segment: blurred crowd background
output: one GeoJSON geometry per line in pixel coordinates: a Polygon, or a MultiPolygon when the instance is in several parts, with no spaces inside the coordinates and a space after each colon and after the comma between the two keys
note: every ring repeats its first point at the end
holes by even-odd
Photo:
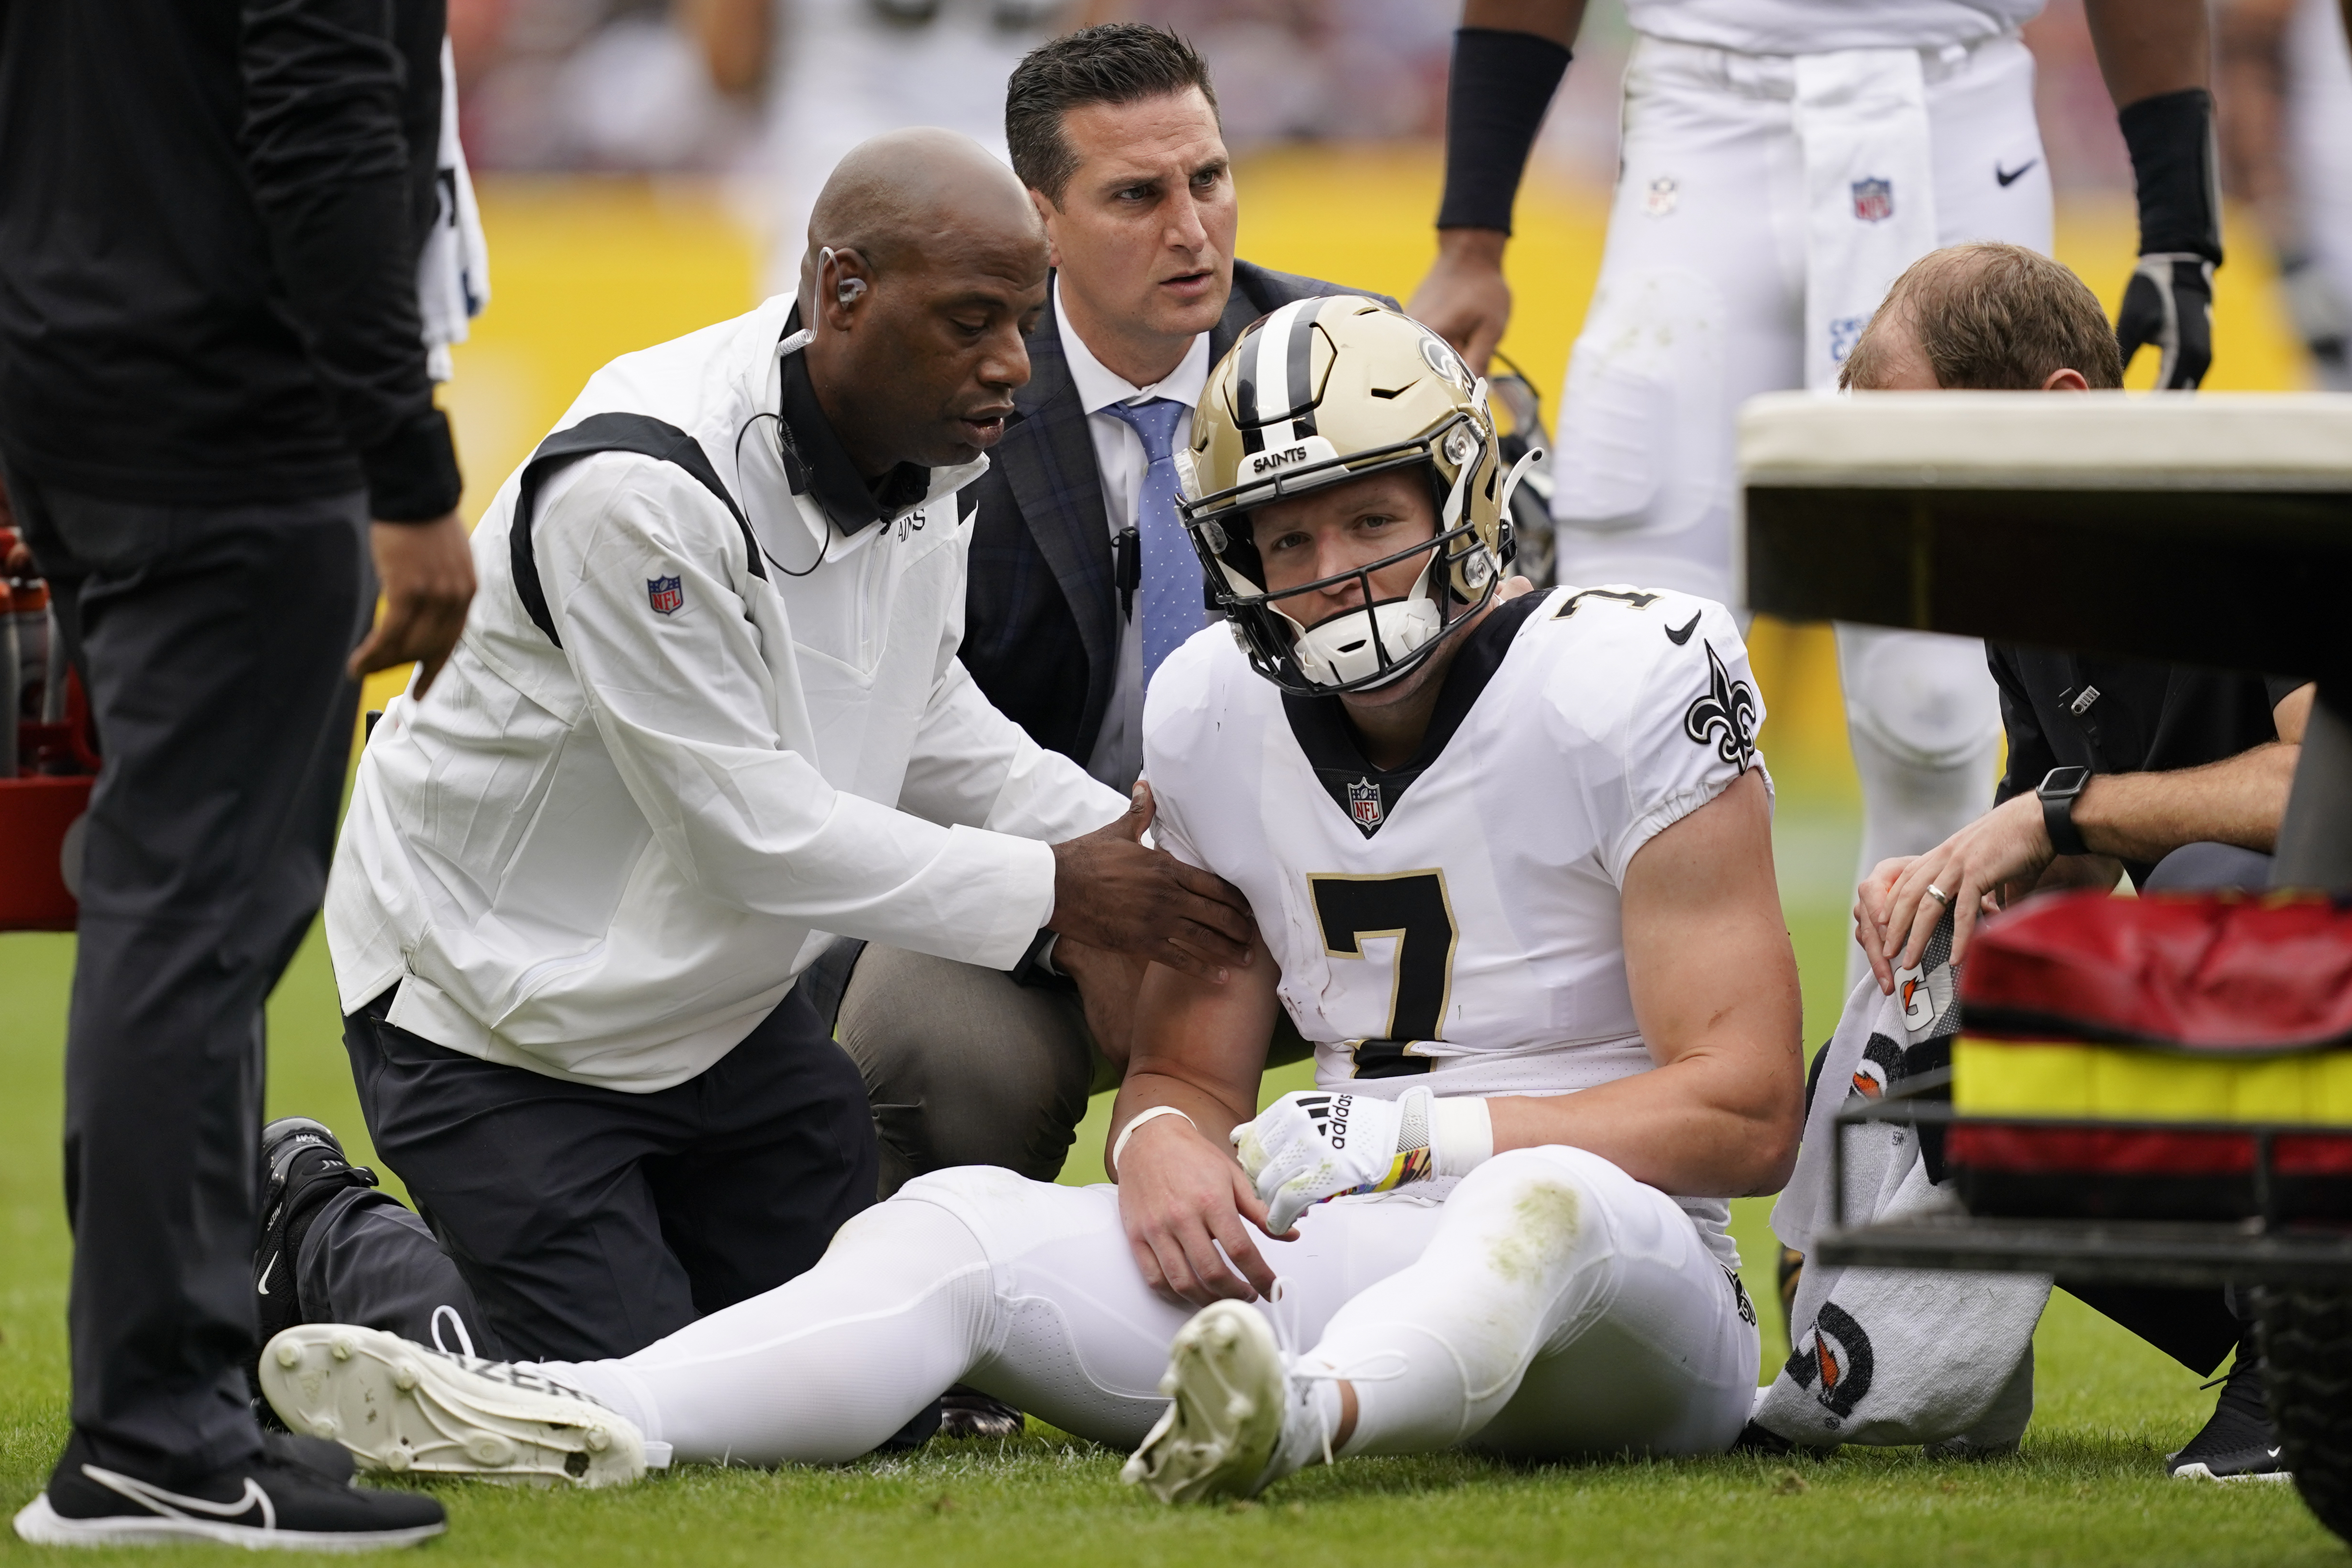
{"type": "MultiPolygon", "coordinates": [[[[1140,19],[1178,29],[1202,47],[1214,66],[1229,141],[1239,153],[1281,143],[1434,138],[1442,132],[1447,60],[1459,7],[1451,0],[1135,0],[1111,5],[1023,0],[756,0],[765,25],[746,26],[729,0],[451,0],[448,17],[460,87],[463,139],[478,171],[698,173],[758,177],[767,158],[762,129],[795,80],[795,67],[856,11],[892,18],[911,47],[925,29],[1018,39],[1081,20],[1140,19]]],[[[2026,31],[2041,67],[2041,107],[2053,171],[2063,191],[2129,189],[2130,170],[2102,86],[2078,0],[2056,0],[2026,31]]],[[[1578,62],[1549,120],[1538,155],[1553,178],[1607,183],[1614,167],[1618,73],[1630,38],[1621,0],[1593,0],[1578,48],[1578,62]]]]}
{"type": "MultiPolygon", "coordinates": [[[[733,315],[789,279],[814,191],[847,145],[890,124],[930,121],[977,131],[998,119],[1004,76],[1021,52],[1061,26],[1134,17],[1181,30],[1211,57],[1243,202],[1239,252],[1263,264],[1408,297],[1433,255],[1446,69],[1458,0],[449,0],[464,140],[479,183],[495,293],[445,391],[468,478],[465,514],[475,518],[597,367],[614,356],[733,315]]],[[[1520,198],[1509,267],[1517,304],[1505,350],[1553,402],[1598,269],[1615,164],[1620,78],[1630,36],[1620,0],[1595,0],[1520,198]]],[[[1763,738],[1780,789],[1778,834],[1783,890],[1806,964],[1809,1016],[1833,1018],[1858,831],[1857,800],[1829,631],[1764,622],[1750,637],[1772,714],[1763,738]]],[[[2054,0],[2025,34],[2038,58],[2041,123],[2059,199],[2057,252],[2115,308],[2137,248],[2129,165],[2077,0],[2054,0]]],[[[2232,205],[2227,219],[2228,262],[2218,277],[2212,389],[2311,385],[2311,370],[2279,298],[2272,257],[2250,207],[2232,205]]],[[[2144,356],[2129,384],[2147,384],[2154,357],[2144,356]]],[[[367,705],[380,707],[392,685],[380,676],[367,705]]]]}

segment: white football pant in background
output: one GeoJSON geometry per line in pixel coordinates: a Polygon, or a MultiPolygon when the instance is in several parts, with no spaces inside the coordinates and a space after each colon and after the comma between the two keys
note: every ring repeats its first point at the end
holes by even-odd
{"type": "MultiPolygon", "coordinates": [[[[1750,395],[1830,384],[1892,278],[1926,250],[1979,238],[2051,249],[2052,193],[2032,107],[2032,57],[2014,37],[1940,48],[1764,57],[1640,37],[1626,68],[1622,163],[1601,275],[1563,393],[1555,496],[1560,582],[1670,587],[1738,603],[1732,570],[1736,410],[1750,395]]],[[[1861,866],[1931,847],[1990,807],[2000,727],[1997,691],[1975,640],[1842,627],[1841,663],[1865,810],[1861,866]]]]}

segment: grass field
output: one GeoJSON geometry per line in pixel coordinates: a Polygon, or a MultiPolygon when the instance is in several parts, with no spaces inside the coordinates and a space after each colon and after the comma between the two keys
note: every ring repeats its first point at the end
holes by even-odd
{"type": "MultiPolygon", "coordinates": [[[[2344,1562],[2346,1553],[2283,1488],[2188,1486],[2164,1479],[2158,1457],[2190,1436],[2210,1406],[2194,1376],[2062,1295],[2039,1333],[2039,1412],[2020,1458],[1979,1464],[1927,1465],[1914,1452],[1845,1451],[1830,1460],[1717,1459],[1520,1469],[1460,1456],[1354,1462],[1286,1481],[1262,1505],[1224,1511],[1165,1511],[1116,1482],[1120,1456],[1035,1427],[1020,1443],[939,1443],[912,1458],[771,1472],[686,1469],[621,1494],[548,1495],[461,1484],[437,1488],[452,1514],[451,1536],[426,1549],[434,1559],[463,1563],[676,1564],[1009,1565],[1410,1561],[1418,1563],[1881,1563],[2293,1564],[2344,1562]]],[[[0,1505],[10,1514],[37,1493],[66,1433],[65,1281],[68,1250],[58,1178],[61,1057],[70,936],[0,936],[0,1505]]],[[[320,1114],[370,1159],[344,1063],[323,946],[313,936],[271,1003],[270,1112],[320,1114]]],[[[1834,904],[1790,910],[1806,977],[1810,1036],[1820,1039],[1836,1008],[1843,932],[1834,904]]],[[[1769,1349],[1780,1336],[1763,1201],[1741,1203],[1737,1225],[1769,1349]]],[[[1100,1179],[1100,1103],[1065,1179],[1100,1179]]],[[[51,1556],[0,1537],[0,1563],[51,1556]]],[[[1787,859],[1822,852],[1818,835],[1783,846],[1787,859]]]]}
{"type": "MultiPolygon", "coordinates": [[[[426,1552],[451,1563],[1007,1565],[1251,1563],[1886,1564],[1895,1563],[2299,1565],[2346,1560],[2285,1489],[2180,1486],[2163,1479],[2159,1456],[2191,1435],[2210,1406],[2190,1374],[2061,1296],[2038,1336],[2040,1409],[2019,1458],[1932,1467],[1909,1451],[1789,1462],[1741,1458],[1519,1469],[1457,1457],[1359,1462],[1292,1479],[1258,1507],[1171,1513],[1117,1485],[1119,1456],[1037,1428],[1013,1445],[940,1444],[911,1458],[778,1473],[686,1469],[625,1493],[558,1496],[446,1485],[453,1533],[426,1552]]],[[[754,267],[748,243],[709,195],[622,184],[488,183],[483,197],[499,289],[449,395],[471,476],[470,517],[604,359],[744,308],[754,267]]],[[[65,1282],[68,1250],[58,1178],[61,1068],[70,936],[0,935],[0,1506],[11,1513],[37,1492],[66,1434],[65,1282]]],[[[1778,831],[1783,892],[1806,982],[1809,1040],[1824,1038],[1840,998],[1854,796],[1825,632],[1760,623],[1752,641],[1773,717],[1763,738],[1782,788],[1778,831]]],[[[1265,263],[1405,295],[1426,260],[1436,164],[1424,151],[1283,153],[1244,164],[1243,253],[1265,263]]],[[[1512,266],[1521,301],[1511,344],[1549,396],[1554,391],[1597,264],[1604,204],[1590,193],[1533,191],[1523,200],[1512,266]]],[[[320,1115],[370,1158],[348,1079],[324,952],[314,936],[271,1003],[270,1113],[320,1115]]],[[[2217,300],[2215,386],[2289,385],[2296,372],[2253,245],[2234,245],[2217,300]]],[[[2058,251],[2106,296],[2120,288],[2131,254],[2127,200],[2062,214],[2058,251]]],[[[1747,1201],[1735,1216],[1772,1364],[1780,1338],[1763,1201],[1747,1201]]],[[[1098,1103],[1064,1179],[1099,1180],[1103,1104],[1098,1103]]],[[[0,1534],[0,1563],[42,1555],[0,1534]]]]}

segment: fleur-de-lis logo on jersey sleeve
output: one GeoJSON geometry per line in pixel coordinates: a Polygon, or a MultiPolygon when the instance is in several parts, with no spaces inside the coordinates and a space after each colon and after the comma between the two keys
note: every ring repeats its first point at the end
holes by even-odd
{"type": "Polygon", "coordinates": [[[1710,642],[1704,644],[1709,673],[1709,690],[1694,701],[1685,714],[1684,726],[1689,738],[1703,746],[1712,744],[1722,761],[1735,764],[1743,774],[1755,757],[1756,703],[1752,690],[1745,681],[1733,680],[1710,642]]]}

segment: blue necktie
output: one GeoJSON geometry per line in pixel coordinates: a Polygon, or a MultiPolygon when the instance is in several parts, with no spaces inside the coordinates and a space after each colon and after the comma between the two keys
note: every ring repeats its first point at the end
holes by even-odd
{"type": "Polygon", "coordinates": [[[1140,619],[1143,677],[1146,689],[1163,659],[1205,623],[1202,568],[1177,511],[1178,486],[1172,458],[1172,436],[1187,405],[1171,399],[1155,398],[1138,403],[1112,403],[1102,410],[1127,423],[1141,441],[1149,463],[1138,497],[1134,520],[1140,549],[1140,619]]]}

